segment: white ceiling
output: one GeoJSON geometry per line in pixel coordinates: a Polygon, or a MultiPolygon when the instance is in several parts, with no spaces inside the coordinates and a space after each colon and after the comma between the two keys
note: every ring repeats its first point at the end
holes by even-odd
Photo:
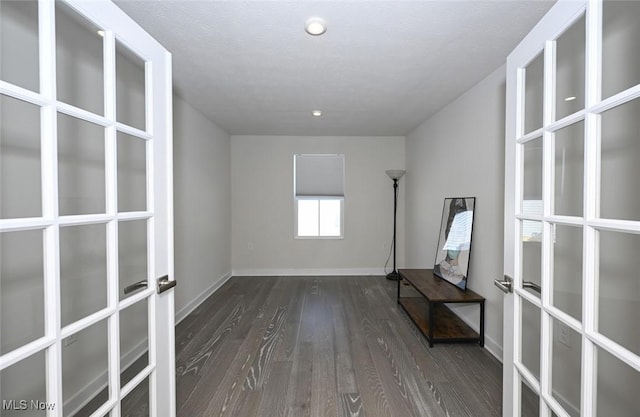
{"type": "Polygon", "coordinates": [[[117,4],[173,54],[174,87],[177,94],[202,112],[216,124],[230,134],[289,135],[404,135],[504,63],[508,54],[553,4],[550,0],[532,0],[366,1],[278,1],[262,1],[116,0],[117,4]],[[327,20],[327,32],[318,38],[304,32],[304,22],[314,15],[327,20]],[[315,108],[325,112],[319,119],[310,115],[315,108]]]}

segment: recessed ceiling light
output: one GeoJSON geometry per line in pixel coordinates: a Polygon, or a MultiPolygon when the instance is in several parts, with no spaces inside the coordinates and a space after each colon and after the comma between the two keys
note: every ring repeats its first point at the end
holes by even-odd
{"type": "Polygon", "coordinates": [[[98,30],[97,33],[100,37],[104,37],[105,35],[105,31],[103,30],[98,30]]]}
{"type": "Polygon", "coordinates": [[[576,100],[576,97],[574,96],[569,96],[571,97],[567,97],[563,100],[566,101],[568,101],[566,102],[576,100]]]}
{"type": "Polygon", "coordinates": [[[306,21],[305,25],[305,29],[308,34],[315,36],[321,35],[326,32],[326,23],[323,19],[316,17],[312,17],[306,21]]]}
{"type": "Polygon", "coordinates": [[[323,112],[320,110],[314,110],[311,112],[314,117],[318,117],[322,116],[323,112]]]}

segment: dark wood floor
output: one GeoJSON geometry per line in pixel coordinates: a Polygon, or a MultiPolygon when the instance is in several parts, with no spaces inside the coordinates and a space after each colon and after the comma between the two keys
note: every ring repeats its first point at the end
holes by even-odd
{"type": "Polygon", "coordinates": [[[502,370],[499,362],[477,344],[437,345],[430,349],[425,339],[395,301],[396,284],[381,277],[234,277],[176,327],[176,368],[178,417],[215,416],[251,417],[358,416],[436,417],[443,416],[500,416],[502,370]]]}

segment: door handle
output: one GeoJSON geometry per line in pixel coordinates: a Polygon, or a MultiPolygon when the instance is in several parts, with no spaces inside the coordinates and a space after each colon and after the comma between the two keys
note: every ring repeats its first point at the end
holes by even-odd
{"type": "Polygon", "coordinates": [[[169,276],[165,274],[165,276],[158,278],[157,285],[157,293],[159,294],[168,290],[176,286],[177,282],[174,280],[169,280],[169,276]]]}
{"type": "Polygon", "coordinates": [[[524,289],[525,288],[528,288],[533,290],[539,293],[541,293],[541,286],[533,282],[529,281],[524,281],[522,285],[524,289]]]}
{"type": "Polygon", "coordinates": [[[494,285],[500,289],[502,291],[507,294],[513,291],[512,286],[513,279],[509,276],[505,275],[503,281],[495,280],[494,281],[494,285]]]}
{"type": "Polygon", "coordinates": [[[137,282],[128,286],[124,288],[124,294],[128,294],[142,288],[146,288],[148,285],[147,280],[144,280],[137,282]]]}

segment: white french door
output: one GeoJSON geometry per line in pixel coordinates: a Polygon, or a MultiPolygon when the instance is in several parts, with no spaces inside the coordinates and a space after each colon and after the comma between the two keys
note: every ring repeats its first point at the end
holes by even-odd
{"type": "Polygon", "coordinates": [[[3,416],[175,416],[174,300],[173,279],[171,104],[171,55],[110,1],[50,0],[4,1],[0,1],[0,284],[0,391],[3,416]]]}
{"type": "Polygon", "coordinates": [[[638,258],[640,254],[640,48],[640,2],[630,1],[559,1],[507,59],[507,96],[504,273],[513,278],[512,291],[505,296],[504,361],[504,416],[637,416],[640,412],[640,280],[638,276],[638,258]]]}

